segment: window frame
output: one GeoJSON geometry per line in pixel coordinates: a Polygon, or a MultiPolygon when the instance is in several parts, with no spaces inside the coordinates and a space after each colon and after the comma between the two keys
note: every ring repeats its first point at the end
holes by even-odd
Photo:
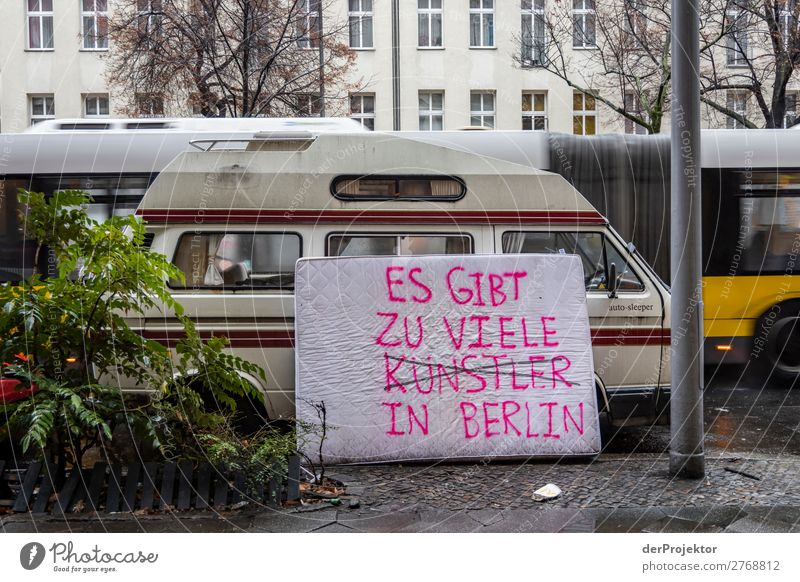
{"type": "Polygon", "coordinates": [[[472,7],[472,0],[470,0],[469,7],[469,49],[492,49],[496,48],[495,22],[495,15],[496,5],[495,0],[474,0],[478,2],[478,7],[472,7]],[[473,44],[472,25],[474,16],[478,16],[479,28],[479,44],[473,44]],[[487,44],[484,34],[486,25],[485,20],[489,19],[490,27],[491,43],[487,44]],[[484,8],[484,2],[491,2],[491,8],[484,8]]]}
{"type": "Polygon", "coordinates": [[[321,0],[300,0],[301,5],[299,9],[297,18],[298,22],[302,22],[303,35],[298,34],[297,43],[298,48],[309,50],[318,50],[320,46],[321,33],[320,26],[321,0]]]}
{"type": "Polygon", "coordinates": [[[573,123],[573,135],[598,135],[598,121],[597,100],[595,97],[579,91],[573,91],[573,109],[572,113],[573,123]],[[591,134],[586,132],[586,119],[590,117],[594,119],[594,130],[591,134]],[[583,131],[579,134],[574,132],[576,117],[581,117],[581,124],[583,131]],[[580,95],[582,99],[582,108],[579,110],[575,109],[574,104],[574,100],[576,95],[580,95]],[[586,109],[587,97],[594,100],[594,109],[586,109]]]}
{"type": "Polygon", "coordinates": [[[444,131],[445,100],[445,91],[441,90],[418,90],[418,127],[419,131],[444,131]],[[440,110],[433,108],[433,95],[440,95],[441,99],[442,105],[440,110]],[[423,94],[428,96],[429,108],[425,110],[422,109],[419,102],[423,94]],[[441,118],[441,129],[433,129],[433,119],[437,117],[441,118]],[[421,122],[423,118],[428,118],[429,129],[422,129],[422,124],[421,122]]]}
{"type": "Polygon", "coordinates": [[[92,52],[96,51],[103,52],[109,50],[108,25],[108,0],[106,0],[105,10],[101,10],[97,9],[97,3],[104,0],[81,0],[81,36],[82,38],[81,51],[88,51],[92,52]],[[94,29],[96,32],[101,18],[105,19],[106,30],[104,35],[98,34],[88,36],[86,29],[86,19],[92,19],[94,29]],[[86,10],[84,4],[87,1],[92,3],[95,8],[94,10],[86,10]],[[87,46],[87,40],[91,38],[94,40],[93,46],[87,46]],[[105,44],[98,47],[98,40],[102,40],[105,44]]]}
{"type": "MultiPolygon", "coordinates": [[[[505,236],[520,234],[537,234],[552,235],[565,234],[577,236],[591,234],[595,234],[601,236],[602,248],[602,256],[606,285],[606,289],[585,287],[586,293],[594,293],[608,296],[608,290],[607,285],[610,273],[610,264],[608,260],[608,246],[610,245],[625,263],[626,269],[620,269],[618,265],[617,274],[618,279],[623,273],[630,272],[635,276],[641,287],[637,289],[629,289],[617,288],[617,294],[639,294],[647,292],[646,277],[634,268],[635,262],[633,253],[627,260],[625,255],[614,243],[614,237],[602,230],[557,230],[552,228],[548,230],[503,230],[500,236],[500,250],[502,254],[531,254],[527,253],[504,252],[505,236]]],[[[583,265],[583,257],[580,261],[583,265]]]]}
{"type": "Polygon", "coordinates": [[[540,90],[526,90],[522,92],[521,112],[522,122],[522,131],[544,132],[548,131],[549,124],[548,107],[548,92],[540,90]],[[540,112],[535,109],[536,105],[536,95],[542,95],[545,108],[540,112]],[[524,111],[524,103],[526,94],[531,96],[531,111],[524,111]],[[544,129],[536,129],[536,125],[535,121],[539,118],[543,119],[544,129]],[[525,129],[525,118],[531,118],[531,129],[525,129]]]}
{"type": "Polygon", "coordinates": [[[29,127],[33,127],[40,122],[56,118],[55,109],[55,101],[54,94],[28,94],[29,127]],[[44,113],[40,114],[35,114],[33,100],[39,98],[44,99],[44,113]],[[52,108],[52,113],[47,114],[47,99],[51,100],[52,108]]]}
{"type": "MultiPolygon", "coordinates": [[[[333,178],[330,185],[330,192],[333,197],[339,200],[354,202],[363,201],[440,202],[455,202],[465,197],[468,190],[465,180],[457,176],[441,174],[432,175],[414,174],[372,174],[368,175],[350,174],[342,174],[333,178]],[[361,179],[382,180],[393,180],[397,182],[401,180],[420,181],[424,180],[457,182],[460,186],[460,192],[454,196],[394,196],[390,197],[382,196],[361,196],[338,193],[337,186],[343,182],[350,182],[361,179]]],[[[395,192],[399,188],[395,187],[395,192]]]]}
{"type": "Polygon", "coordinates": [[[572,17],[572,48],[576,50],[590,50],[597,49],[597,23],[596,4],[595,0],[573,0],[572,17]],[[589,18],[593,19],[592,20],[593,35],[590,41],[587,37],[586,31],[589,18]],[[577,42],[576,29],[580,21],[580,43],[577,42]],[[581,8],[575,8],[575,2],[581,2],[581,8]]]}
{"type": "Polygon", "coordinates": [[[134,96],[137,114],[138,118],[149,119],[157,119],[166,117],[165,113],[166,109],[165,104],[165,100],[163,94],[157,93],[136,93],[134,96]],[[146,113],[141,113],[146,109],[141,106],[145,103],[149,103],[148,112],[146,113]],[[155,110],[160,108],[161,112],[159,113],[151,113],[155,110]],[[152,106],[160,103],[160,107],[154,107],[152,106]]]}
{"type": "Polygon", "coordinates": [[[56,0],[50,0],[50,10],[44,10],[43,7],[45,0],[32,0],[38,2],[39,10],[31,10],[30,5],[31,0],[25,0],[26,18],[26,51],[41,51],[45,52],[54,50],[55,28],[53,4],[56,0]],[[41,46],[33,46],[31,35],[31,22],[33,18],[39,21],[39,39],[41,46]],[[52,35],[50,38],[50,46],[44,46],[45,42],[44,31],[44,20],[49,18],[52,35]]]}
{"type": "MultiPolygon", "coordinates": [[[[625,91],[623,98],[624,111],[634,114],[642,115],[642,110],[641,99],[632,91],[625,91]]],[[[648,133],[645,127],[627,118],[624,118],[624,133],[627,135],[645,135],[648,133]]]]}
{"type": "MultiPolygon", "coordinates": [[[[297,237],[299,253],[298,259],[303,257],[304,243],[302,233],[295,231],[221,230],[184,230],[178,235],[170,262],[174,266],[178,266],[176,262],[177,255],[184,237],[214,235],[243,235],[247,236],[270,235],[286,236],[291,235],[297,237]]],[[[246,293],[258,292],[276,295],[294,294],[294,281],[290,288],[262,288],[251,286],[234,287],[221,285],[217,286],[206,285],[194,286],[178,286],[170,279],[167,283],[169,288],[179,291],[211,291],[227,293],[248,292],[246,293]]]]}
{"type": "Polygon", "coordinates": [[[359,122],[364,127],[369,130],[375,131],[376,113],[376,97],[374,93],[352,93],[350,96],[350,113],[349,117],[359,122]],[[365,112],[364,103],[364,98],[372,98],[372,112],[365,112]],[[360,105],[359,113],[353,113],[353,99],[358,98],[360,105]],[[371,120],[371,128],[364,122],[371,120]]]}
{"type": "MultiPolygon", "coordinates": [[[[726,104],[730,110],[747,118],[749,94],[746,90],[728,90],[726,93],[726,104]],[[740,109],[737,107],[739,103],[743,103],[743,107],[740,109]],[[742,101],[738,101],[740,97],[742,101]]],[[[736,119],[730,116],[726,116],[726,128],[732,130],[747,129],[747,126],[743,124],[736,119]]]]}
{"type": "Polygon", "coordinates": [[[374,39],[375,35],[374,24],[374,0],[348,0],[348,45],[351,50],[374,50],[374,39]],[[363,22],[367,20],[370,22],[370,34],[369,45],[364,44],[364,31],[363,22]],[[353,38],[353,28],[354,22],[357,22],[358,30],[358,36],[359,46],[354,46],[352,42],[353,38]],[[357,3],[358,10],[352,10],[353,2],[357,3]],[[369,2],[369,10],[364,10],[364,3],[369,2]]]}
{"type": "Polygon", "coordinates": [[[372,238],[392,238],[397,239],[397,247],[399,252],[401,246],[399,241],[403,237],[411,237],[415,236],[419,237],[444,238],[464,238],[468,240],[469,244],[469,252],[465,254],[473,255],[476,254],[474,237],[471,233],[462,231],[456,232],[426,231],[421,232],[399,231],[351,231],[338,231],[330,232],[326,235],[325,244],[325,256],[334,258],[341,257],[356,256],[360,257],[423,256],[438,256],[434,254],[420,255],[405,255],[401,254],[389,255],[340,255],[331,253],[331,239],[334,237],[343,237],[347,236],[351,237],[372,238]]]}
{"type": "Polygon", "coordinates": [[[440,0],[440,8],[435,8],[431,7],[433,0],[417,0],[417,48],[424,50],[437,50],[444,49],[444,0],[440,0]],[[433,44],[433,23],[435,15],[439,17],[440,36],[440,40],[439,44],[433,44]],[[427,32],[428,44],[422,44],[420,41],[422,37],[422,17],[425,17],[427,24],[427,32]],[[427,8],[420,8],[419,3],[423,1],[427,2],[427,8]]]}
{"type": "Polygon", "coordinates": [[[521,51],[520,58],[523,67],[540,67],[544,66],[546,58],[547,34],[545,22],[546,6],[546,0],[522,0],[521,5],[521,51]],[[540,45],[539,50],[540,58],[536,58],[537,51],[537,22],[541,27],[541,37],[538,41],[540,45]],[[526,46],[526,20],[529,20],[528,30],[530,34],[530,41],[526,46]]]}
{"type": "Polygon", "coordinates": [[[735,7],[726,11],[725,16],[726,23],[732,23],[732,29],[728,34],[726,40],[726,65],[730,68],[737,68],[748,67],[750,45],[748,31],[747,23],[739,23],[738,20],[746,18],[746,12],[742,10],[736,10],[735,7]]]}
{"type": "Polygon", "coordinates": [[[85,94],[83,97],[83,117],[88,119],[109,118],[111,113],[110,104],[110,99],[109,94],[96,93],[98,94],[85,94]],[[100,106],[99,99],[105,99],[106,101],[107,113],[103,114],[102,113],[90,114],[87,107],[90,100],[95,100],[96,102],[98,113],[100,110],[100,106]]]}
{"type": "Polygon", "coordinates": [[[488,90],[482,91],[480,90],[470,91],[470,126],[483,127],[492,130],[496,129],[497,115],[497,101],[496,92],[488,90]],[[481,95],[481,110],[473,110],[472,105],[472,99],[474,95],[481,95]],[[491,94],[493,106],[491,110],[485,109],[485,97],[491,94]],[[485,125],[485,118],[491,117],[492,121],[492,125],[485,125]],[[477,125],[473,123],[473,118],[480,117],[480,124],[477,125]]]}

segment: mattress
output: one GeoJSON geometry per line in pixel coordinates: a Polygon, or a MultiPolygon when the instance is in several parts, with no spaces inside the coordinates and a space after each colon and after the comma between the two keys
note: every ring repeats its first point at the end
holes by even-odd
{"type": "Polygon", "coordinates": [[[321,441],[324,463],[345,463],[593,455],[600,451],[599,425],[583,270],[578,256],[561,254],[312,258],[299,260],[296,267],[296,399],[302,449],[313,459],[318,459],[321,441]]]}

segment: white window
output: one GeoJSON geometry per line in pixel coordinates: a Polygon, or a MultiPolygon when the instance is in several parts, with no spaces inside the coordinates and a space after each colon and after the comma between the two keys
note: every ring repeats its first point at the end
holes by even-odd
{"type": "Polygon", "coordinates": [[[547,111],[547,92],[522,92],[522,130],[546,131],[548,126],[547,111]]]}
{"type": "Polygon", "coordinates": [[[788,128],[793,127],[797,118],[797,102],[798,92],[787,92],[785,99],[785,109],[783,121],[783,127],[788,128]]]}
{"type": "Polygon", "coordinates": [[[469,10],[470,20],[470,47],[494,47],[494,0],[470,0],[470,6],[469,10]]]}
{"type": "Polygon", "coordinates": [[[596,48],[596,23],[595,0],[572,0],[573,4],[573,47],[578,48],[596,48]]]}
{"type": "Polygon", "coordinates": [[[107,0],[81,0],[82,6],[82,26],[83,48],[91,50],[106,50],[108,47],[108,21],[107,0]]]}
{"type": "Polygon", "coordinates": [[[644,0],[625,0],[624,6],[625,10],[623,16],[625,20],[624,25],[626,47],[632,49],[641,48],[645,32],[646,20],[645,12],[646,6],[644,0]]]}
{"type": "Polygon", "coordinates": [[[54,101],[54,95],[29,95],[30,115],[30,125],[32,126],[44,120],[55,118],[54,101]]]}
{"type": "Polygon", "coordinates": [[[748,50],[747,19],[745,11],[729,10],[726,14],[726,24],[729,28],[729,32],[727,36],[727,62],[728,66],[747,66],[748,50]]]}
{"type": "Polygon", "coordinates": [[[164,104],[163,97],[160,95],[152,93],[139,93],[135,95],[137,112],[139,117],[164,117],[164,104]]]}
{"type": "Polygon", "coordinates": [[[443,121],[444,113],[443,102],[444,96],[443,92],[425,91],[419,91],[419,129],[422,131],[441,131],[443,128],[443,121]]]}
{"type": "Polygon", "coordinates": [[[373,48],[373,13],[372,0],[349,0],[349,39],[351,48],[373,48]]]}
{"type": "Polygon", "coordinates": [[[139,34],[148,39],[158,35],[160,31],[162,4],[161,0],[137,0],[138,19],[137,24],[139,34]]]}
{"type": "Polygon", "coordinates": [[[53,0],[27,0],[27,16],[28,48],[32,50],[45,50],[54,48],[53,37],[53,0]]]}
{"type": "Polygon", "coordinates": [[[573,133],[577,135],[592,135],[596,133],[596,101],[594,97],[576,91],[573,95],[573,133]]]}
{"type": "Polygon", "coordinates": [[[478,127],[483,126],[494,130],[495,124],[495,94],[492,92],[472,92],[470,98],[470,125],[478,127]]]}
{"type": "MultiPolygon", "coordinates": [[[[748,92],[744,91],[727,91],[727,108],[744,118],[747,118],[747,112],[748,92]]],[[[739,120],[733,117],[727,117],[727,129],[745,129],[746,125],[739,120]]]]}
{"type": "MultiPolygon", "coordinates": [[[[624,96],[624,107],[626,112],[642,117],[643,111],[641,104],[641,100],[638,95],[632,92],[626,92],[624,96]]],[[[625,117],[625,134],[647,134],[647,129],[643,126],[625,117]]]]}
{"type": "Polygon", "coordinates": [[[319,94],[298,94],[296,97],[296,113],[298,117],[319,117],[321,113],[321,102],[319,94]]]}
{"type": "Polygon", "coordinates": [[[375,130],[375,98],[374,94],[354,94],[350,96],[350,107],[351,113],[350,117],[358,121],[366,128],[370,130],[375,130]]]}
{"type": "Polygon", "coordinates": [[[780,31],[784,50],[788,49],[789,45],[793,38],[797,36],[798,32],[796,19],[794,17],[791,5],[788,4],[778,7],[779,11],[779,16],[776,18],[780,31]]]}
{"type": "Polygon", "coordinates": [[[544,64],[545,60],[545,0],[522,0],[521,4],[522,12],[521,18],[522,62],[523,66],[540,66],[544,64]]]}
{"type": "Polygon", "coordinates": [[[443,37],[442,31],[443,15],[442,0],[418,0],[418,47],[442,47],[443,37]]]}
{"type": "Polygon", "coordinates": [[[318,48],[320,40],[319,22],[320,0],[300,0],[298,8],[299,12],[298,17],[298,38],[297,43],[300,48],[318,48]]]}
{"type": "Polygon", "coordinates": [[[84,99],[84,113],[85,117],[107,117],[109,114],[109,98],[107,94],[99,94],[97,95],[87,95],[84,99]]]}

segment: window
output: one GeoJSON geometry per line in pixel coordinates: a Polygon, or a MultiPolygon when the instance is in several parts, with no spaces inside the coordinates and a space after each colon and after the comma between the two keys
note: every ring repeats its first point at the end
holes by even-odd
{"type": "Polygon", "coordinates": [[[726,24],[729,28],[729,32],[727,36],[727,62],[728,66],[747,66],[748,52],[748,42],[746,12],[742,11],[730,10],[726,13],[726,24]]]}
{"type": "Polygon", "coordinates": [[[546,131],[548,126],[547,117],[547,96],[546,92],[522,92],[522,130],[546,131]]]}
{"type": "Polygon", "coordinates": [[[28,48],[32,50],[45,50],[54,48],[53,37],[53,0],[27,0],[27,14],[28,48]]]}
{"type": "Polygon", "coordinates": [[[108,47],[108,23],[107,0],[82,0],[82,26],[83,48],[91,50],[106,50],[108,47]]]}
{"type": "Polygon", "coordinates": [[[634,49],[641,48],[644,37],[646,22],[645,10],[646,6],[644,0],[625,0],[624,5],[624,18],[625,46],[630,49],[634,49]]]}
{"type": "Polygon", "coordinates": [[[44,120],[55,118],[54,103],[54,95],[33,95],[29,97],[30,111],[30,125],[32,126],[44,120]]]}
{"type": "Polygon", "coordinates": [[[572,0],[573,4],[573,47],[578,48],[596,48],[596,26],[595,0],[572,0]]]}
{"type": "Polygon", "coordinates": [[[84,113],[85,117],[105,117],[109,115],[109,99],[108,95],[87,95],[84,99],[84,113]]]}
{"type": "Polygon", "coordinates": [[[185,274],[185,282],[171,281],[171,287],[188,288],[217,288],[240,289],[291,290],[294,285],[294,265],[301,255],[301,240],[297,234],[214,233],[183,233],[178,245],[173,262],[185,274]]]}
{"type": "Polygon", "coordinates": [[[301,0],[298,4],[298,36],[297,43],[299,48],[318,48],[320,41],[319,18],[320,4],[320,0],[301,0]]]}
{"type": "Polygon", "coordinates": [[[354,94],[350,96],[350,117],[360,122],[366,128],[370,130],[375,130],[375,96],[370,94],[354,94]]]}
{"type": "MultiPolygon", "coordinates": [[[[748,93],[745,91],[727,91],[727,108],[744,118],[747,118],[747,109],[748,93]]],[[[743,129],[747,127],[741,120],[729,116],[727,119],[727,129],[743,129]]]]}
{"type": "Polygon", "coordinates": [[[522,66],[542,66],[545,62],[545,0],[522,0],[521,6],[522,10],[521,22],[522,66]]]}
{"type": "Polygon", "coordinates": [[[630,270],[627,260],[623,259],[615,247],[607,242],[601,233],[585,232],[505,232],[502,237],[503,253],[516,254],[523,253],[574,254],[579,256],[583,265],[585,286],[588,291],[598,291],[607,289],[610,267],[613,262],[617,267],[617,291],[640,291],[645,288],[638,276],[630,270]]]}
{"type": "Polygon", "coordinates": [[[441,131],[443,127],[444,108],[443,107],[443,92],[419,91],[419,129],[422,131],[441,131]]]}
{"type": "Polygon", "coordinates": [[[443,17],[442,0],[418,0],[418,47],[442,47],[443,39],[442,27],[443,17]]]}
{"type": "Polygon", "coordinates": [[[135,95],[137,113],[139,117],[164,117],[164,106],[163,97],[159,95],[150,93],[140,93],[135,95]]]}
{"type": "Polygon", "coordinates": [[[470,6],[469,10],[470,20],[470,47],[494,47],[494,0],[470,0],[470,6]]]}
{"type": "Polygon", "coordinates": [[[592,135],[596,133],[596,101],[594,97],[576,91],[573,95],[573,133],[577,135],[592,135]]]}
{"type": "Polygon", "coordinates": [[[297,117],[319,117],[321,113],[321,100],[319,95],[313,94],[299,94],[295,96],[296,102],[295,109],[297,117]]]}
{"type": "Polygon", "coordinates": [[[470,254],[472,250],[471,237],[464,235],[441,235],[415,234],[393,235],[331,235],[328,240],[328,256],[412,256],[436,254],[470,254]]]}
{"type": "Polygon", "coordinates": [[[455,201],[466,195],[466,184],[458,177],[413,175],[391,176],[373,174],[369,176],[338,176],[334,179],[331,189],[335,198],[345,200],[391,200],[396,199],[417,200],[455,201]]]}
{"type": "MultiPolygon", "coordinates": [[[[748,218],[746,230],[742,240],[743,256],[740,274],[763,274],[767,273],[788,274],[796,273],[797,242],[800,238],[800,198],[793,196],[755,196],[739,198],[740,216],[748,218]]],[[[778,193],[773,188],[772,193],[778,193]]],[[[740,224],[745,224],[744,218],[740,224]]]]}
{"type": "MultiPolygon", "coordinates": [[[[639,96],[632,92],[626,92],[624,96],[624,103],[625,111],[639,117],[643,117],[643,110],[639,96]]],[[[647,134],[647,129],[643,126],[635,122],[628,118],[624,118],[625,134],[647,134]]]]}
{"type": "Polygon", "coordinates": [[[790,45],[798,34],[797,24],[794,17],[792,7],[787,2],[784,6],[778,5],[779,14],[776,18],[781,36],[783,49],[787,50],[790,45]]]}
{"type": "Polygon", "coordinates": [[[372,0],[349,0],[349,39],[351,48],[373,48],[373,21],[372,0]]]}
{"type": "Polygon", "coordinates": [[[475,126],[479,126],[494,129],[495,125],[495,96],[493,92],[472,92],[470,98],[470,125],[475,126]]]}
{"type": "Polygon", "coordinates": [[[160,33],[162,4],[161,0],[137,0],[137,7],[138,13],[137,26],[139,35],[149,41],[157,37],[160,33]]]}
{"type": "Polygon", "coordinates": [[[785,109],[782,128],[789,128],[794,126],[797,118],[797,100],[798,92],[787,92],[785,99],[785,109]]]}

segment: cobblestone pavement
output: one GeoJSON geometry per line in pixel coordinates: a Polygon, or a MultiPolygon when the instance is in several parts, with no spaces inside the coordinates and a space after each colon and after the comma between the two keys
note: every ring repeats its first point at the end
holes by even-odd
{"type": "Polygon", "coordinates": [[[469,464],[338,467],[330,470],[348,486],[348,494],[360,496],[361,505],[386,512],[403,508],[460,510],[483,509],[528,509],[542,505],[532,499],[532,492],[548,483],[556,483],[563,491],[560,498],[546,502],[548,507],[573,508],[621,508],[667,506],[681,507],[722,506],[800,506],[800,459],[789,457],[760,456],[707,458],[707,478],[701,481],[677,480],[668,475],[668,457],[664,455],[604,455],[592,461],[469,464]]]}

